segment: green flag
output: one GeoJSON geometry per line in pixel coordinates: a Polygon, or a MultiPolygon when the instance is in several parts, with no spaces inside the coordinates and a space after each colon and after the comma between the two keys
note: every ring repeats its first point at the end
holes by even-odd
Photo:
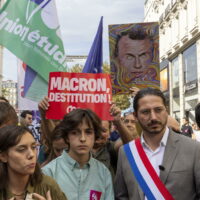
{"type": "Polygon", "coordinates": [[[10,50],[14,54],[28,65],[35,71],[43,78],[48,81],[49,72],[56,71],[66,71],[66,65],[67,67],[65,56],[64,49],[62,41],[60,34],[58,21],[57,17],[55,4],[55,0],[8,0],[0,11],[0,44],[10,50]]]}

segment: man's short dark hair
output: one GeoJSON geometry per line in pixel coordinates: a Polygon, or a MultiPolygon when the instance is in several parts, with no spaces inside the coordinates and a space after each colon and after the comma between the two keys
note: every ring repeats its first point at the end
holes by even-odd
{"type": "Polygon", "coordinates": [[[159,89],[151,88],[147,88],[140,90],[136,95],[134,99],[134,105],[133,103],[134,110],[137,114],[138,108],[138,103],[140,99],[148,95],[150,95],[157,96],[161,98],[165,107],[167,106],[166,100],[164,95],[163,94],[159,89]]]}
{"type": "Polygon", "coordinates": [[[122,32],[118,35],[117,34],[117,38],[115,46],[114,56],[117,57],[118,55],[118,50],[119,52],[118,45],[118,44],[120,40],[122,37],[127,36],[131,39],[134,40],[143,40],[148,39],[153,42],[153,37],[151,35],[147,34],[147,32],[143,29],[138,29],[136,30],[130,30],[122,32]]]}
{"type": "Polygon", "coordinates": [[[27,114],[32,115],[33,115],[32,111],[26,110],[22,112],[20,116],[23,118],[27,118],[26,117],[27,114]]]}
{"type": "Polygon", "coordinates": [[[200,103],[198,103],[195,108],[195,119],[198,126],[200,129],[200,103]]]}
{"type": "Polygon", "coordinates": [[[84,118],[88,124],[89,128],[92,125],[94,129],[95,137],[95,139],[99,138],[101,136],[101,132],[104,130],[101,124],[101,120],[94,112],[89,109],[76,109],[65,115],[63,119],[60,123],[56,128],[59,129],[57,128],[61,129],[63,136],[63,137],[66,142],[66,138],[68,137],[69,132],[78,127],[83,120],[84,118]]]}

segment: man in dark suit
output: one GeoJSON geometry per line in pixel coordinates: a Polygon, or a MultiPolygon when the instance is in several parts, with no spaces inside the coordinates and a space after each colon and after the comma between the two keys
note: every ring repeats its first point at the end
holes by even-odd
{"type": "MultiPolygon", "coordinates": [[[[189,138],[175,133],[166,126],[168,116],[165,97],[160,90],[150,88],[146,88],[138,92],[134,100],[134,105],[135,115],[142,129],[142,133],[140,140],[143,149],[154,170],[168,191],[175,200],[193,200],[200,199],[200,144],[194,141],[189,138]]],[[[142,190],[132,170],[123,147],[121,147],[119,153],[118,164],[115,182],[115,200],[142,200],[147,199],[147,195],[142,190]]]]}

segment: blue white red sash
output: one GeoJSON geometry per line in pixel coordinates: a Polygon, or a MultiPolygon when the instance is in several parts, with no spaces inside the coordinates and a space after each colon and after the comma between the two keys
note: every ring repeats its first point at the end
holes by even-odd
{"type": "Polygon", "coordinates": [[[152,166],[148,158],[145,153],[141,144],[140,139],[137,139],[125,145],[124,146],[124,150],[129,161],[129,163],[138,183],[143,191],[148,200],[174,200],[174,199],[160,179],[156,172],[152,166]]]}

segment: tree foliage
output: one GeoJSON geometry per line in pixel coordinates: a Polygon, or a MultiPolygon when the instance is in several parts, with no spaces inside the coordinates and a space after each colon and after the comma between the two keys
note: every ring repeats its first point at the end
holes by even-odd
{"type": "Polygon", "coordinates": [[[129,99],[129,95],[125,94],[123,95],[113,95],[113,102],[116,103],[117,107],[118,107],[122,110],[127,109],[130,105],[129,99]]]}
{"type": "Polygon", "coordinates": [[[77,64],[76,64],[73,66],[72,67],[70,70],[70,72],[81,73],[83,68],[83,65],[77,64]]]}
{"type": "Polygon", "coordinates": [[[107,73],[110,74],[110,66],[106,60],[103,64],[103,71],[102,69],[103,73],[107,73]]]}

